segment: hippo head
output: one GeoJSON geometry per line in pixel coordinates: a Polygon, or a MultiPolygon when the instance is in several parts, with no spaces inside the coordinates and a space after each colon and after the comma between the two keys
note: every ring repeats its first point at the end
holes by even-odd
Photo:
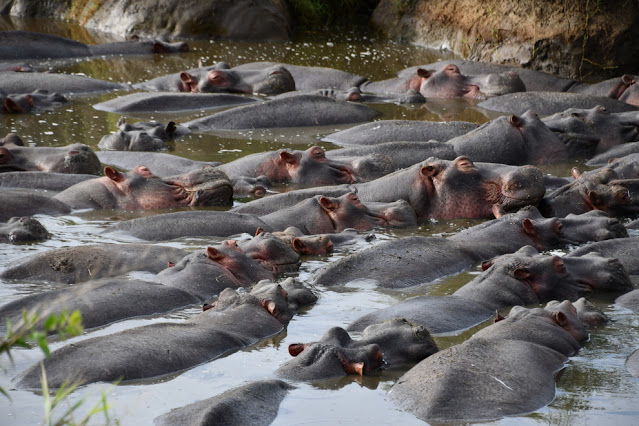
{"type": "Polygon", "coordinates": [[[468,81],[467,77],[462,75],[458,67],[453,64],[448,64],[439,71],[427,70],[420,68],[417,71],[417,76],[411,79],[408,88],[418,90],[425,98],[457,98],[480,99],[485,99],[486,95],[482,93],[479,86],[468,81]]]}
{"type": "Polygon", "coordinates": [[[573,183],[564,186],[553,193],[554,196],[559,196],[566,193],[572,193],[576,197],[581,199],[580,204],[587,210],[602,210],[610,217],[634,215],[639,213],[639,201],[635,195],[639,189],[639,179],[617,179],[617,174],[612,168],[601,168],[598,172],[590,174],[581,173],[574,167],[572,173],[575,180],[573,183]]]}
{"type": "MultiPolygon", "coordinates": [[[[592,290],[624,292],[629,291],[633,289],[633,285],[623,265],[616,258],[607,258],[594,251],[583,256],[566,256],[562,258],[570,274],[581,284],[592,290]]],[[[572,297],[564,296],[565,298],[576,299],[572,297]]]]}
{"type": "Polygon", "coordinates": [[[272,280],[276,272],[265,268],[260,260],[253,258],[241,251],[235,240],[226,240],[221,245],[214,247],[209,247],[205,250],[206,256],[209,260],[221,265],[233,274],[238,281],[244,283],[254,283],[265,279],[272,280]]]}
{"type": "Polygon", "coordinates": [[[370,230],[376,226],[389,226],[395,215],[387,215],[383,208],[370,209],[362,203],[356,194],[351,192],[344,195],[338,198],[325,197],[321,196],[317,199],[319,205],[328,216],[333,224],[333,232],[340,232],[348,228],[353,228],[362,231],[370,230]]]}
{"type": "Polygon", "coordinates": [[[284,66],[275,65],[264,70],[262,75],[258,74],[257,76],[246,77],[247,81],[252,85],[252,93],[261,94],[269,96],[275,95],[286,92],[295,91],[295,83],[294,79],[288,70],[284,66]]]}
{"type": "Polygon", "coordinates": [[[278,151],[271,161],[263,166],[262,173],[275,182],[292,182],[300,185],[319,186],[354,183],[355,179],[353,171],[349,164],[338,160],[330,160],[326,158],[325,151],[320,147],[316,146],[302,152],[283,150],[278,151]]]}
{"type": "Polygon", "coordinates": [[[624,238],[628,236],[627,230],[624,226],[618,219],[609,217],[605,212],[598,210],[593,210],[579,215],[574,214],[570,214],[561,219],[563,225],[563,232],[566,239],[572,244],[581,244],[590,241],[600,241],[617,238],[624,238]]]}
{"type": "Polygon", "coordinates": [[[505,210],[515,210],[524,206],[537,203],[545,193],[542,172],[535,167],[530,166],[510,168],[500,168],[493,165],[483,165],[480,170],[469,158],[461,156],[452,161],[430,158],[423,163],[419,172],[424,191],[410,202],[416,209],[418,216],[440,218],[481,218],[493,216],[493,207],[498,206],[505,210]]]}
{"type": "Polygon", "coordinates": [[[209,165],[206,165],[199,169],[191,171],[182,175],[164,178],[163,181],[167,184],[173,187],[173,193],[178,205],[199,206],[229,206],[232,202],[233,190],[233,186],[226,174],[217,168],[209,165]]]}
{"type": "Polygon", "coordinates": [[[49,172],[80,174],[98,174],[101,168],[101,164],[96,154],[92,151],[90,147],[84,144],[78,143],[60,148],[61,155],[49,155],[44,161],[40,162],[41,170],[49,172]]]}
{"type": "Polygon", "coordinates": [[[32,218],[26,217],[15,217],[8,220],[7,225],[0,225],[0,241],[5,240],[11,243],[17,244],[20,243],[27,243],[48,240],[49,234],[42,224],[38,221],[32,218]]]}
{"type": "Polygon", "coordinates": [[[619,100],[627,103],[634,106],[639,106],[639,87],[636,83],[635,77],[625,74],[621,78],[619,83],[614,87],[609,92],[608,96],[619,100]]]}
{"type": "Polygon", "coordinates": [[[118,131],[114,134],[103,136],[98,145],[101,149],[108,150],[139,151],[156,151],[165,149],[167,147],[165,142],[189,132],[186,128],[176,126],[175,122],[169,122],[166,126],[160,123],[150,122],[143,122],[132,124],[126,123],[122,117],[118,122],[118,131]]]}
{"type": "Polygon", "coordinates": [[[589,334],[584,324],[579,317],[577,310],[573,304],[567,300],[564,301],[546,308],[545,310],[550,312],[550,317],[554,323],[558,325],[568,332],[575,340],[581,344],[589,339],[589,334]]]}
{"type": "MultiPolygon", "coordinates": [[[[295,227],[289,227],[280,232],[275,232],[271,234],[282,240],[291,247],[300,255],[310,255],[323,254],[329,252],[333,247],[333,243],[327,234],[315,235],[304,235],[301,230],[295,227]]],[[[255,235],[265,232],[259,227],[255,235]]]]}
{"type": "Polygon", "coordinates": [[[301,262],[299,254],[289,245],[274,235],[266,232],[260,232],[249,240],[240,241],[237,244],[244,253],[260,262],[264,268],[270,270],[274,273],[291,272],[297,271],[301,262]]]}

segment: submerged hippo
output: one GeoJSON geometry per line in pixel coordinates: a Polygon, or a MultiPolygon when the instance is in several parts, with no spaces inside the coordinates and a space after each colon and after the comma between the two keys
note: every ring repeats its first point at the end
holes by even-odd
{"type": "Polygon", "coordinates": [[[359,331],[371,324],[379,323],[392,318],[400,317],[428,328],[431,333],[450,333],[473,326],[493,316],[496,310],[516,305],[534,305],[548,302],[556,298],[575,301],[582,296],[598,290],[622,292],[632,289],[632,284],[623,266],[615,259],[606,258],[596,254],[579,257],[564,257],[541,255],[533,246],[524,246],[515,253],[503,255],[495,259],[482,263],[483,273],[466,284],[451,295],[443,296],[420,296],[408,299],[396,305],[378,310],[359,318],[348,326],[348,330],[359,331]]]}
{"type": "Polygon", "coordinates": [[[337,198],[321,196],[306,199],[294,206],[261,216],[231,212],[199,211],[162,214],[120,222],[109,228],[105,232],[117,232],[148,240],[159,241],[191,236],[229,236],[243,233],[256,234],[259,228],[266,231],[282,231],[291,226],[295,226],[307,235],[330,233],[338,233],[348,228],[352,228],[363,231],[369,230],[376,226],[385,226],[404,227],[417,225],[415,214],[409,204],[402,200],[390,203],[372,203],[368,205],[363,204],[355,193],[347,193],[337,198]]]}
{"type": "Polygon", "coordinates": [[[62,105],[67,103],[67,99],[63,96],[57,93],[50,93],[45,90],[37,90],[31,93],[23,94],[8,94],[0,89],[0,114],[22,114],[62,105]]]}
{"type": "MultiPolygon", "coordinates": [[[[69,344],[51,353],[51,357],[44,359],[49,388],[59,388],[66,380],[79,380],[85,383],[120,380],[127,381],[160,376],[190,368],[250,345],[281,332],[293,316],[297,305],[301,306],[309,297],[299,298],[296,291],[289,291],[291,283],[286,281],[281,284],[262,282],[249,293],[237,293],[231,289],[225,289],[211,308],[181,323],[158,323],[69,344]]],[[[40,363],[36,363],[17,378],[17,387],[31,389],[40,388],[40,363]]]]}
{"type": "Polygon", "coordinates": [[[89,146],[79,143],[72,144],[64,147],[26,147],[18,135],[10,133],[0,141],[0,172],[15,171],[40,171],[62,173],[85,174],[99,174],[101,165],[96,155],[89,146]]]}
{"type": "Polygon", "coordinates": [[[188,129],[171,121],[165,125],[157,122],[140,122],[133,124],[126,123],[124,117],[121,117],[117,124],[118,128],[117,132],[113,134],[103,136],[99,142],[98,147],[103,150],[136,151],[156,151],[163,150],[167,148],[166,142],[181,137],[191,132],[188,129]]]}
{"type": "Polygon", "coordinates": [[[482,261],[500,255],[513,252],[526,245],[533,245],[541,251],[570,244],[578,244],[594,240],[598,234],[601,238],[613,238],[627,236],[625,229],[619,229],[619,222],[610,223],[607,217],[585,217],[575,216],[563,219],[551,218],[544,218],[535,207],[528,206],[515,213],[507,214],[496,219],[467,229],[448,238],[415,236],[384,242],[362,251],[342,258],[327,265],[315,273],[313,282],[318,285],[330,286],[343,285],[356,280],[367,280],[382,287],[393,288],[402,288],[432,282],[445,276],[461,272],[482,261]],[[608,231],[605,235],[598,233],[602,228],[608,231]]]}
{"type": "Polygon", "coordinates": [[[438,348],[426,328],[413,324],[403,319],[395,318],[380,324],[370,326],[363,331],[361,339],[353,340],[346,330],[336,327],[329,329],[318,342],[289,345],[289,353],[296,358],[284,364],[275,371],[275,376],[297,381],[310,381],[342,376],[350,374],[367,375],[381,368],[389,368],[400,364],[415,363],[437,352],[438,348]]]}
{"type": "Polygon", "coordinates": [[[163,92],[159,93],[151,92],[139,92],[119,97],[93,105],[95,109],[104,111],[122,113],[157,112],[174,112],[218,108],[234,106],[249,103],[256,102],[257,98],[234,94],[220,93],[196,93],[192,92],[178,93],[171,93],[163,92]]]}
{"type": "Polygon", "coordinates": [[[234,93],[274,95],[285,92],[295,90],[295,82],[292,76],[284,67],[275,66],[261,70],[237,70],[221,69],[218,64],[207,67],[202,67],[166,76],[156,78],[146,82],[135,84],[134,88],[138,89],[160,91],[220,93],[218,92],[234,93]]]}
{"type": "Polygon", "coordinates": [[[419,218],[493,218],[493,205],[498,204],[508,211],[527,205],[535,204],[543,197],[545,190],[543,175],[540,170],[533,166],[520,167],[482,163],[476,164],[466,157],[461,156],[451,161],[432,158],[404,170],[400,170],[370,182],[348,185],[298,190],[272,196],[236,207],[233,212],[264,214],[285,208],[306,198],[320,194],[338,196],[354,190],[363,202],[390,202],[400,199],[409,203],[419,218]]]}
{"type": "Polygon", "coordinates": [[[213,167],[209,166],[178,176],[160,178],[152,174],[146,166],[139,166],[131,172],[123,173],[107,166],[104,170],[104,177],[82,182],[59,193],[54,198],[63,202],[74,209],[112,209],[135,210],[157,209],[184,206],[222,206],[231,204],[232,194],[232,186],[230,181],[224,173],[213,167]]]}
{"type": "Polygon", "coordinates": [[[0,223],[0,243],[11,243],[13,244],[37,242],[46,240],[49,238],[49,234],[45,227],[38,221],[32,218],[26,217],[13,217],[6,222],[6,224],[0,223]]]}
{"type": "Polygon", "coordinates": [[[5,31],[0,34],[0,59],[43,59],[66,58],[109,55],[167,53],[187,52],[189,48],[185,42],[171,43],[161,40],[148,40],[140,39],[96,45],[89,45],[73,40],[50,34],[26,31],[5,31]]]}
{"type": "Polygon", "coordinates": [[[464,76],[455,64],[448,64],[438,71],[419,68],[412,74],[406,77],[400,77],[379,82],[364,82],[360,87],[362,91],[376,93],[403,93],[410,89],[418,90],[425,98],[454,98],[485,99],[489,96],[494,96],[517,92],[524,92],[527,88],[516,73],[510,72],[499,74],[476,75],[464,76]]]}
{"type": "Polygon", "coordinates": [[[531,412],[551,402],[555,393],[554,375],[581,346],[588,338],[588,332],[578,317],[573,305],[566,301],[552,310],[514,308],[508,317],[482,330],[463,343],[451,347],[425,359],[402,376],[388,393],[388,397],[401,408],[411,412],[424,421],[435,422],[459,422],[484,421],[531,412]]]}
{"type": "Polygon", "coordinates": [[[594,173],[582,173],[574,167],[572,171],[574,181],[561,187],[544,197],[539,204],[540,211],[546,216],[554,216],[563,217],[571,213],[579,214],[593,210],[601,210],[611,217],[616,217],[633,215],[639,212],[639,201],[635,195],[639,187],[639,179],[619,179],[617,174],[613,169],[605,167],[594,173]]]}
{"type": "Polygon", "coordinates": [[[380,114],[376,111],[364,105],[349,102],[339,101],[323,96],[302,94],[294,97],[273,99],[259,103],[243,106],[186,122],[182,124],[194,131],[246,129],[276,128],[318,126],[354,123],[369,121],[380,114]]]}

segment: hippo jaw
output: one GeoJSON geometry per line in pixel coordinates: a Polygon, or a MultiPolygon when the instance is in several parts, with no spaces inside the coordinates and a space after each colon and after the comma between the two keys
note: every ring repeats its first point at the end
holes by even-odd
{"type": "Polygon", "coordinates": [[[537,168],[533,166],[527,166],[520,168],[497,181],[489,182],[483,185],[486,195],[486,199],[501,207],[506,211],[514,211],[527,205],[537,205],[543,198],[545,194],[545,186],[543,182],[543,173],[537,168]]]}

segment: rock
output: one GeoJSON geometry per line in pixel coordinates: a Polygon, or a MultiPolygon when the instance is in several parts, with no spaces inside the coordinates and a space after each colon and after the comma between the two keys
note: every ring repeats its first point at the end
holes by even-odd
{"type": "Polygon", "coordinates": [[[594,74],[600,77],[613,77],[631,71],[639,66],[639,58],[635,41],[639,35],[639,2],[630,2],[621,7],[613,2],[583,2],[578,0],[522,2],[511,0],[491,0],[480,2],[469,0],[455,0],[446,2],[381,0],[373,14],[371,24],[389,36],[434,48],[451,50],[467,59],[521,66],[570,78],[579,78],[594,74]]]}
{"type": "Polygon", "coordinates": [[[216,0],[204,2],[197,0],[177,0],[153,1],[147,4],[143,1],[116,0],[107,2],[52,0],[44,2],[37,0],[2,1],[0,11],[13,16],[50,18],[73,21],[88,28],[123,35],[153,36],[161,34],[177,37],[191,37],[266,40],[289,40],[292,33],[292,23],[286,0],[216,0]]]}

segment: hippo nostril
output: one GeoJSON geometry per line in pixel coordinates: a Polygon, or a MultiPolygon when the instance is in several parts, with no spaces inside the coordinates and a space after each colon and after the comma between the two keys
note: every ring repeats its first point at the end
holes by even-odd
{"type": "Polygon", "coordinates": [[[68,154],[71,155],[75,155],[79,154],[79,151],[75,151],[76,150],[72,151],[69,151],[68,154]]]}

